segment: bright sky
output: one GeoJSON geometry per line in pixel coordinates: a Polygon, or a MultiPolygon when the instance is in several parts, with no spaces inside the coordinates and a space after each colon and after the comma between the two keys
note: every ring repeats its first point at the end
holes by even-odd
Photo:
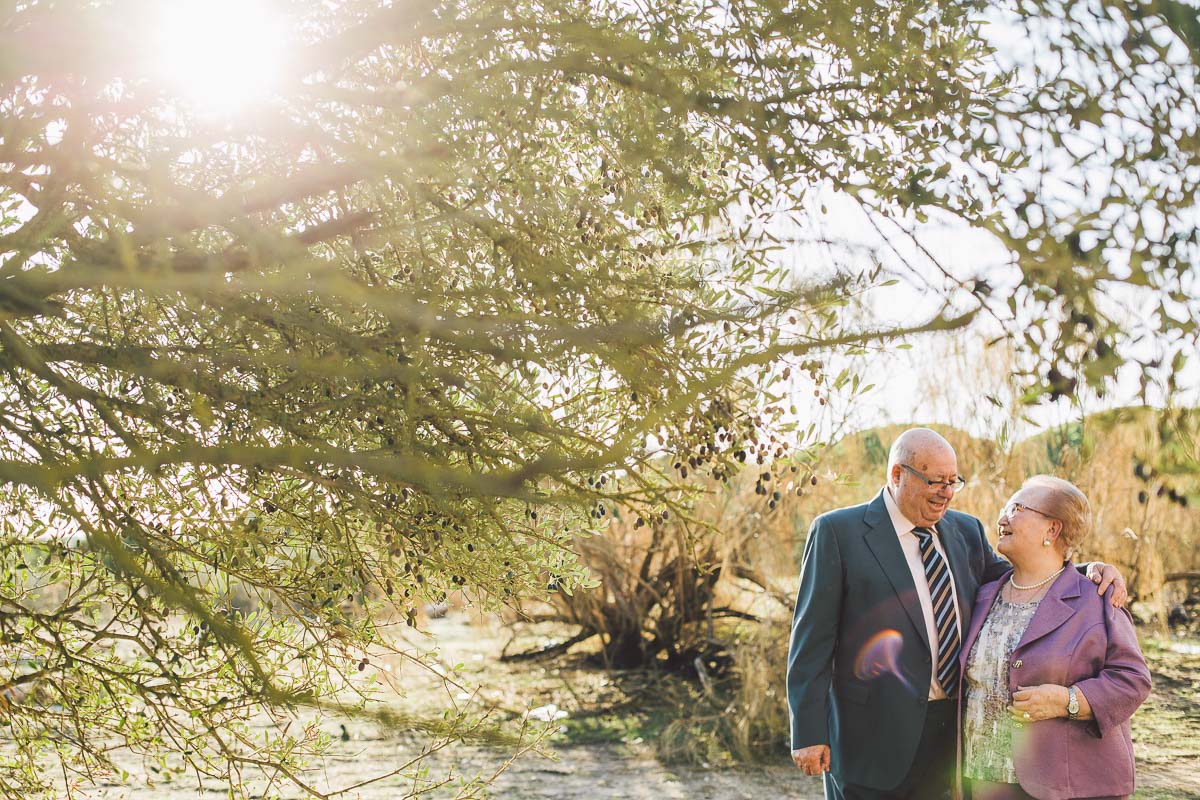
{"type": "MultiPolygon", "coordinates": [[[[892,423],[939,423],[953,425],[978,436],[995,436],[1007,420],[1016,439],[1031,435],[1043,427],[1059,425],[1106,408],[1140,403],[1138,373],[1130,367],[1119,374],[1119,382],[1103,400],[1088,396],[1077,398],[1078,407],[1067,400],[1020,409],[1034,424],[1016,419],[1008,386],[1007,352],[1003,346],[988,348],[987,343],[1001,333],[996,321],[983,316],[975,325],[953,334],[931,334],[910,338],[907,351],[890,346],[856,362],[876,386],[851,407],[835,405],[822,421],[829,426],[842,413],[850,430],[892,423]],[[984,398],[991,393],[1005,404],[1000,409],[984,398]]],[[[876,251],[884,266],[902,279],[898,284],[874,292],[869,306],[879,322],[900,325],[921,322],[935,315],[944,303],[942,295],[954,285],[939,272],[944,268],[959,280],[984,276],[1001,297],[1008,297],[1020,276],[1001,244],[989,234],[948,218],[903,223],[921,247],[885,222],[876,227],[853,200],[829,190],[813,197],[810,210],[823,239],[845,242],[847,252],[876,251]],[[938,261],[936,268],[921,248],[938,261]]],[[[800,275],[826,269],[835,257],[825,245],[795,246],[781,260],[800,275]]],[[[1200,406],[1200,362],[1192,358],[1181,382],[1176,404],[1200,406]]],[[[1151,404],[1162,405],[1163,397],[1158,393],[1149,398],[1151,404]]]]}

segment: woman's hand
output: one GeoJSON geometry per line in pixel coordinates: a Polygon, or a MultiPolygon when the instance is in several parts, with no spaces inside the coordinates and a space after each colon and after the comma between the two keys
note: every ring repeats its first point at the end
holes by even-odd
{"type": "Polygon", "coordinates": [[[1032,687],[1019,687],[1013,695],[1013,700],[1010,711],[1017,722],[1031,722],[1068,716],[1067,707],[1069,697],[1067,687],[1050,684],[1044,684],[1032,687]]]}

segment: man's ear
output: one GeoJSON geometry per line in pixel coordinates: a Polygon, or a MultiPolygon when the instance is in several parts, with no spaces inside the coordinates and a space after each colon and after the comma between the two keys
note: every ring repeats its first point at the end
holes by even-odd
{"type": "Polygon", "coordinates": [[[900,474],[903,468],[898,464],[896,464],[891,467],[888,477],[888,485],[894,487],[898,485],[900,474]]]}

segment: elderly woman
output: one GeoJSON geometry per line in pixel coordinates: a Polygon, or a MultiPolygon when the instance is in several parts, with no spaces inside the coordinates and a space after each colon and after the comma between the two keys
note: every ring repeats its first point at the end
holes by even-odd
{"type": "Polygon", "coordinates": [[[979,588],[973,615],[961,652],[964,690],[960,703],[963,737],[962,771],[971,800],[1073,800],[1077,798],[1125,798],[1134,791],[1134,764],[1129,719],[1150,692],[1150,677],[1128,611],[1112,607],[1068,559],[1090,529],[1090,507],[1084,494],[1069,482],[1048,476],[1034,476],[1015,493],[1000,514],[998,551],[1012,563],[1012,572],[979,588]]]}

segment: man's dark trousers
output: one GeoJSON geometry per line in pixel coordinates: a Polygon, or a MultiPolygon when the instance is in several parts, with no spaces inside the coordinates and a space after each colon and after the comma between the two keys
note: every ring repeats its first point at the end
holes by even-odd
{"type": "Polygon", "coordinates": [[[911,769],[900,785],[891,790],[883,790],[849,784],[840,787],[829,772],[824,774],[825,795],[828,800],[949,800],[952,794],[957,735],[956,718],[956,700],[936,700],[929,703],[926,720],[911,769]]]}

